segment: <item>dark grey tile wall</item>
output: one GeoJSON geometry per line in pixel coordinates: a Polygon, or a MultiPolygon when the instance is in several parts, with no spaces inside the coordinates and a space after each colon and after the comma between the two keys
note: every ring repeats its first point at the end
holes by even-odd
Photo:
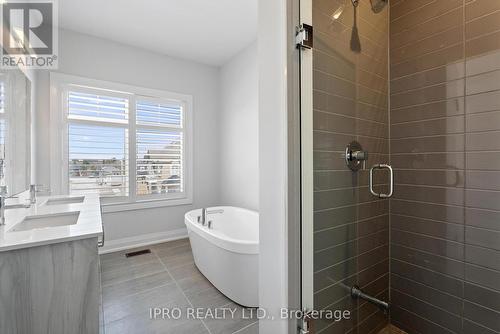
{"type": "MultiPolygon", "coordinates": [[[[318,323],[317,330],[321,333],[376,333],[387,324],[387,316],[370,304],[352,300],[349,294],[350,287],[356,283],[369,293],[387,300],[389,289],[389,201],[378,200],[368,192],[368,171],[354,173],[347,168],[342,155],[347,144],[353,140],[358,140],[371,155],[367,165],[389,161],[388,81],[388,10],[376,15],[371,10],[369,1],[361,1],[358,9],[357,24],[361,45],[361,54],[351,51],[350,44],[354,13],[349,0],[339,20],[332,20],[331,15],[345,1],[331,0],[313,0],[313,18],[315,33],[313,60],[314,148],[314,183],[315,187],[314,238],[315,251],[314,270],[315,309],[351,309],[353,320],[336,323],[326,321],[318,323]]],[[[380,175],[376,182],[382,188],[387,177],[380,175]]]]}
{"type": "MultiPolygon", "coordinates": [[[[357,24],[362,48],[360,53],[351,52],[350,44],[354,13],[350,3],[342,0],[313,0],[313,20],[315,28],[315,45],[313,60],[315,227],[315,308],[352,309],[353,320],[340,323],[319,322],[317,329],[322,333],[375,333],[387,323],[387,317],[369,304],[351,300],[348,287],[357,284],[369,293],[392,301],[391,321],[410,333],[458,333],[463,334],[500,333],[500,0],[391,0],[390,11],[372,14],[368,1],[360,1],[357,24]],[[395,195],[390,202],[374,199],[368,192],[366,170],[355,174],[346,169],[342,156],[345,144],[357,139],[371,153],[368,165],[390,160],[395,170],[395,195]],[[332,20],[331,14],[344,3],[348,4],[339,20],[332,20]]],[[[376,181],[378,188],[386,187],[383,174],[376,181]]]]}
{"type": "Polygon", "coordinates": [[[466,135],[465,218],[465,235],[464,306],[463,311],[464,325],[471,328],[470,332],[500,332],[500,158],[498,154],[500,150],[500,19],[500,1],[483,0],[467,2],[465,9],[465,101],[466,121],[465,129],[466,135]],[[483,160],[483,163],[476,163],[476,159],[483,160]]]}
{"type": "Polygon", "coordinates": [[[468,334],[500,332],[500,0],[392,0],[390,14],[390,160],[396,171],[396,190],[390,206],[391,220],[391,277],[390,290],[392,306],[391,321],[411,333],[459,333],[468,334]]]}

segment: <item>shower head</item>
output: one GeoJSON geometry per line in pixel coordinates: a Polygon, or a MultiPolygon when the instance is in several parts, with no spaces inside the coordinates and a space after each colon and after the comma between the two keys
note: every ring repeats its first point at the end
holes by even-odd
{"type": "Polygon", "coordinates": [[[374,13],[378,13],[382,11],[385,6],[387,5],[388,1],[389,0],[370,0],[372,9],[374,13]]]}

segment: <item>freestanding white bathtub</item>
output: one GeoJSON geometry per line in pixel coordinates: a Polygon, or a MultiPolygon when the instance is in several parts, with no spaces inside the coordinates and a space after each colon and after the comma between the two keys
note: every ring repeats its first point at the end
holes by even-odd
{"type": "Polygon", "coordinates": [[[258,267],[259,245],[259,216],[257,212],[235,207],[222,206],[206,208],[208,212],[206,221],[212,221],[211,228],[198,222],[198,216],[201,216],[201,209],[189,211],[185,215],[185,221],[196,266],[203,274],[216,288],[233,301],[243,306],[252,307],[258,307],[258,267]],[[214,210],[223,211],[222,213],[209,213],[214,210]]]}

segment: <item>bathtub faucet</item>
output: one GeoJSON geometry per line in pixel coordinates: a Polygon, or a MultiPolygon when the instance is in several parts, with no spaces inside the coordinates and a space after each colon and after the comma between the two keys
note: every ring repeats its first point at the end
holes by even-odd
{"type": "Polygon", "coordinates": [[[198,222],[201,223],[202,226],[205,226],[207,222],[207,218],[208,214],[221,214],[225,211],[223,209],[209,210],[205,208],[202,208],[201,216],[198,216],[198,222]]]}

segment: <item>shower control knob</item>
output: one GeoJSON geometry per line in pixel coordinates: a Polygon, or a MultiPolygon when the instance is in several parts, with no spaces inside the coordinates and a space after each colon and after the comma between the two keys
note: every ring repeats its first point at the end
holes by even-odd
{"type": "Polygon", "coordinates": [[[368,159],[368,152],[366,151],[353,151],[355,152],[350,152],[350,159],[353,160],[364,161],[368,159]]]}
{"type": "Polygon", "coordinates": [[[348,144],[345,150],[345,160],[348,167],[353,171],[357,171],[363,166],[365,166],[366,161],[368,158],[368,152],[363,150],[361,145],[357,141],[353,141],[348,144]]]}

